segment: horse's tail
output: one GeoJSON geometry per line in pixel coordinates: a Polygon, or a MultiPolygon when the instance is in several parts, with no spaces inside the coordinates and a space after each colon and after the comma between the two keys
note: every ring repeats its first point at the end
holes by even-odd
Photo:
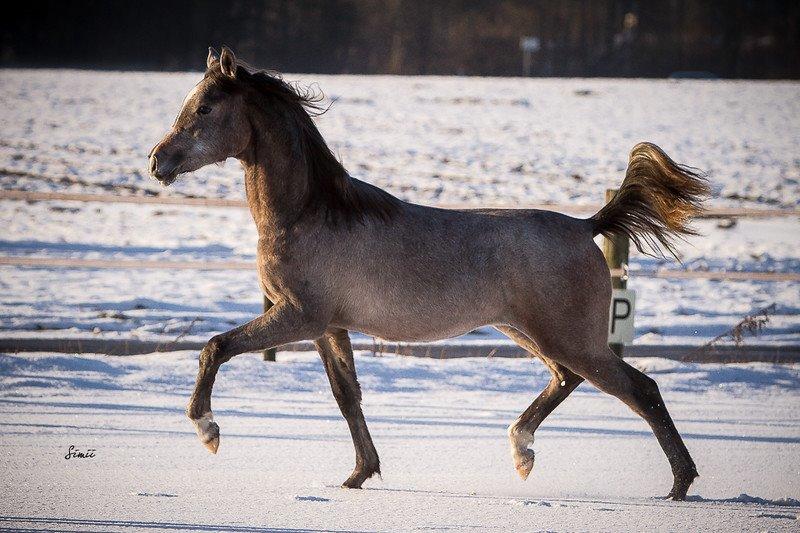
{"type": "Polygon", "coordinates": [[[709,186],[703,173],[696,169],[677,164],[657,146],[648,142],[641,142],[632,149],[625,177],[618,192],[611,201],[588,220],[592,225],[594,235],[602,234],[607,237],[615,235],[627,235],[640,251],[646,253],[642,248],[644,242],[655,252],[663,256],[662,247],[678,259],[674,248],[675,240],[682,236],[698,234],[688,224],[691,218],[702,212],[701,202],[709,193],[709,186]]]}

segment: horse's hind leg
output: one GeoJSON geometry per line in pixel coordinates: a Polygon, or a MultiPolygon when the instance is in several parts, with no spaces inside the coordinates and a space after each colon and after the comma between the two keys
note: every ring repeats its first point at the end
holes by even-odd
{"type": "Polygon", "coordinates": [[[361,398],[360,386],[357,380],[352,349],[347,331],[342,329],[329,329],[324,336],[314,341],[321,357],[328,376],[333,394],[349,427],[355,448],[356,456],[356,463],[353,473],[341,486],[349,488],[360,488],[364,481],[380,471],[379,459],[367,427],[360,404],[361,398]]]}
{"type": "Polygon", "coordinates": [[[651,378],[622,360],[606,347],[602,357],[592,361],[592,368],[582,368],[583,375],[599,389],[615,396],[625,403],[648,423],[670,463],[674,479],[673,486],[667,497],[676,500],[684,500],[689,487],[698,474],[694,463],[665,405],[656,382],[651,378]]]}
{"type": "MultiPolygon", "coordinates": [[[[694,463],[665,406],[657,385],[654,380],[631,366],[615,355],[605,343],[595,342],[595,350],[581,349],[581,339],[578,333],[567,337],[570,343],[574,343],[573,352],[559,346],[563,345],[551,336],[542,347],[549,357],[581,376],[601,390],[620,399],[649,424],[670,463],[674,478],[674,483],[668,497],[677,500],[684,500],[689,487],[698,474],[694,463]]],[[[537,336],[537,342],[548,334],[537,336]]],[[[603,338],[606,331],[603,327],[603,338]]]]}
{"type": "Polygon", "coordinates": [[[584,379],[563,366],[543,356],[533,342],[524,334],[508,326],[498,326],[497,329],[513,340],[524,349],[533,355],[539,357],[550,370],[552,375],[551,379],[547,386],[526,410],[508,427],[508,432],[515,468],[522,479],[527,479],[533,467],[535,455],[530,447],[533,443],[535,431],[545,419],[584,379]]]}

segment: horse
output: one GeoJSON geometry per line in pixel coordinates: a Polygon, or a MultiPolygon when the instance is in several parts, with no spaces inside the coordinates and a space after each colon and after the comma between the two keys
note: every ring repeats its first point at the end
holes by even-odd
{"type": "Polygon", "coordinates": [[[211,338],[199,354],[199,369],[186,412],[200,440],[212,454],[217,452],[221,436],[211,410],[212,387],[219,367],[236,355],[311,339],[320,355],[335,399],[349,427],[355,449],[355,468],[341,486],[360,489],[365,480],[380,472],[380,462],[361,408],[361,394],[348,332],[352,330],[393,341],[424,342],[457,336],[486,325],[496,328],[546,365],[553,376],[546,387],[507,429],[515,469],[524,481],[534,466],[533,435],[544,419],[584,380],[621,400],[648,423],[671,466],[674,481],[667,498],[682,500],[699,473],[666,408],[656,382],[612,353],[607,341],[611,289],[610,271],[593,237],[627,235],[641,251],[645,245],[657,254],[675,253],[676,239],[695,234],[688,221],[700,212],[709,189],[702,171],[676,163],[656,145],[644,141],[634,147],[617,196],[587,220],[545,210],[507,209],[452,210],[412,204],[350,176],[318,131],[312,118],[323,110],[320,94],[285,81],[278,73],[255,69],[238,60],[227,46],[219,53],[209,48],[204,76],[186,96],[174,125],[149,154],[149,173],[166,187],[182,174],[234,157],[243,165],[247,202],[258,231],[257,264],[260,287],[273,306],[252,321],[211,338]]]}

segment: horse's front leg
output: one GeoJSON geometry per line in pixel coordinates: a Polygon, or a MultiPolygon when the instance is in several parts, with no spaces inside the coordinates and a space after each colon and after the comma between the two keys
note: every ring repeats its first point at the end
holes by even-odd
{"type": "Polygon", "coordinates": [[[212,338],[201,351],[195,388],[186,411],[187,415],[193,423],[199,438],[209,451],[216,453],[219,446],[219,426],[214,422],[211,406],[211,395],[214,382],[219,367],[233,357],[242,353],[272,348],[286,343],[319,337],[324,331],[325,325],[310,313],[295,306],[279,302],[261,316],[243,325],[212,338]]]}
{"type": "Polygon", "coordinates": [[[356,465],[351,475],[341,486],[348,488],[360,488],[365,480],[376,474],[380,475],[380,462],[365,421],[361,406],[361,390],[356,375],[352,349],[347,331],[342,329],[329,329],[324,336],[314,341],[321,357],[328,376],[333,394],[349,427],[356,452],[356,465]]]}

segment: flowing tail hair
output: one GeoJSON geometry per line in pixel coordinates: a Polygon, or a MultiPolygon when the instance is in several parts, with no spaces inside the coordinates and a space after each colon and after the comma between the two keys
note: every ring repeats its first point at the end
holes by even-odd
{"type": "Polygon", "coordinates": [[[634,243],[640,252],[647,254],[643,247],[644,243],[657,254],[665,258],[664,249],[679,260],[675,247],[676,241],[687,235],[697,235],[696,231],[688,225],[691,218],[703,212],[702,201],[709,195],[709,186],[704,174],[697,169],[677,164],[660,147],[648,142],[641,142],[632,149],[626,174],[618,192],[611,201],[588,220],[592,223],[594,236],[601,234],[607,237],[624,234],[634,243]]]}

